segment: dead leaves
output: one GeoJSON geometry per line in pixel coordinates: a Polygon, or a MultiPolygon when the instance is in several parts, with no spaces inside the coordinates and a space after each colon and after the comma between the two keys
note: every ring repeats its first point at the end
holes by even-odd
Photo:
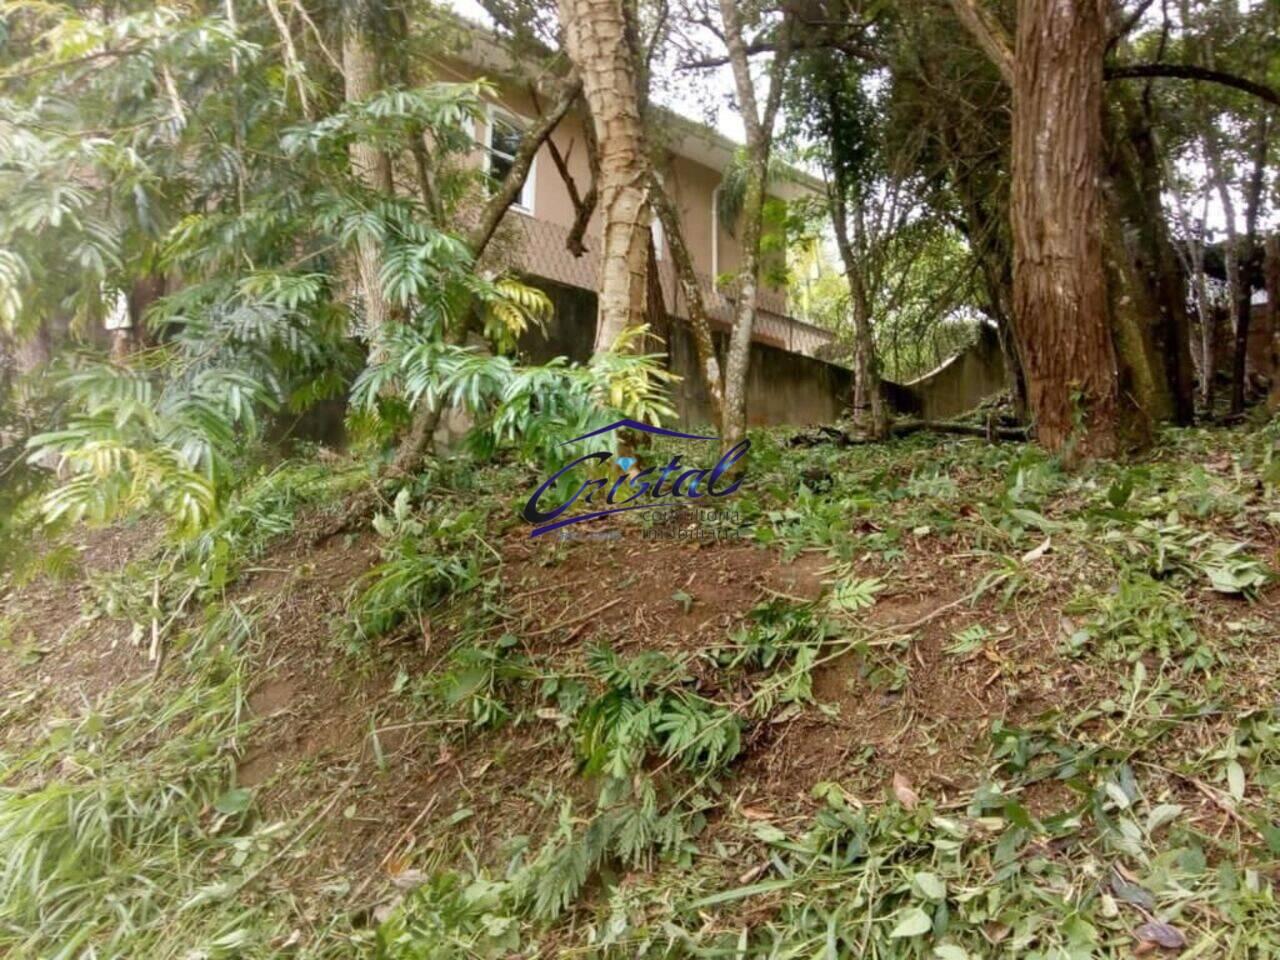
{"type": "Polygon", "coordinates": [[[903,773],[895,772],[892,779],[892,788],[894,795],[900,804],[908,811],[914,811],[919,803],[919,796],[913,788],[911,781],[903,773]]]}
{"type": "Polygon", "coordinates": [[[1134,951],[1136,955],[1141,955],[1157,949],[1162,949],[1172,951],[1181,951],[1186,945],[1186,939],[1178,929],[1167,923],[1152,920],[1142,924],[1133,931],[1139,942],[1134,951]]]}

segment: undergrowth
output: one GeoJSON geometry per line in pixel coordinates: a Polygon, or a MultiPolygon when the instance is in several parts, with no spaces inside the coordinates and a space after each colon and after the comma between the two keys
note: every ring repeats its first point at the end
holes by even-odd
{"type": "MultiPolygon", "coordinates": [[[[275,882],[329,825],[328,791],[280,819],[265,818],[257,791],[236,785],[236,761],[254,733],[245,698],[278,597],[241,598],[236,585],[281,543],[305,543],[301,517],[368,481],[364,468],[294,463],[243,485],[201,538],[160,545],[121,571],[90,577],[81,643],[100,617],[136,622],[140,655],[157,628],[163,671],[120,687],[104,700],[47,711],[40,689],[11,691],[0,716],[8,732],[0,806],[0,946],[19,956],[476,958],[518,956],[1057,958],[1128,956],[1139,943],[1215,958],[1279,955],[1275,874],[1280,855],[1280,729],[1273,576],[1278,533],[1276,425],[1233,432],[1171,431],[1146,460],[1067,473],[1034,448],[920,437],[854,449],[789,447],[783,434],[755,434],[751,473],[726,524],[757,550],[822,555],[826,580],[818,600],[767,595],[710,644],[683,648],[654,637],[560,643],[528,631],[503,584],[504,540],[532,474],[523,462],[443,461],[384,503],[372,530],[379,561],[350,585],[330,638],[342,661],[370,674],[403,644],[426,644],[423,672],[397,674],[388,691],[429,734],[419,755],[439,764],[476,747],[496,758],[513,737],[535,737],[565,764],[538,786],[538,817],[483,836],[464,810],[433,812],[406,853],[346,888],[375,891],[376,912],[319,905],[275,882]],[[992,663],[992,683],[1005,677],[1002,643],[1049,623],[1045,669],[1064,679],[1061,695],[1031,712],[990,717],[968,734],[971,756],[945,757],[941,770],[966,769],[977,785],[945,803],[852,743],[855,766],[818,774],[805,784],[807,815],[782,817],[741,804],[749,764],[798,718],[833,717],[841,708],[815,694],[815,680],[831,663],[851,661],[869,695],[891,704],[919,677],[921,628],[885,626],[877,611],[924,563],[941,556],[962,558],[961,628],[947,631],[938,656],[992,663]]],[[[79,576],[77,553],[62,550],[24,580],[79,576]]],[[[538,563],[562,563],[569,547],[547,544],[538,563]]],[[[300,767],[282,773],[306,784],[321,771],[300,767]]]]}

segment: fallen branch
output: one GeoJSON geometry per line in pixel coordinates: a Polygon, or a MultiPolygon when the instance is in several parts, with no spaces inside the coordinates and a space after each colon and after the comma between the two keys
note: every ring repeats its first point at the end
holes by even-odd
{"type": "MultiPolygon", "coordinates": [[[[891,437],[901,437],[920,432],[927,432],[982,437],[992,441],[1026,441],[1030,435],[1030,428],[1023,426],[999,426],[994,423],[980,424],[953,421],[903,420],[890,425],[889,432],[891,437]]],[[[814,446],[824,443],[833,443],[841,447],[882,442],[874,438],[862,436],[839,428],[823,425],[808,433],[795,435],[790,442],[790,446],[814,446]]]]}

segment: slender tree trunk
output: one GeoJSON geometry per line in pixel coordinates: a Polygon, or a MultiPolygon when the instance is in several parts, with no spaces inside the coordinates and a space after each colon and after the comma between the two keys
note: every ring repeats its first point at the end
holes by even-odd
{"type": "MultiPolygon", "coordinates": [[[[1118,126],[1123,119],[1125,135],[1112,138],[1113,184],[1117,210],[1124,226],[1121,236],[1128,255],[1128,278],[1143,295],[1129,298],[1130,303],[1150,300],[1151,308],[1137,323],[1151,361],[1151,377],[1158,382],[1150,403],[1141,404],[1149,415],[1185,425],[1194,420],[1194,384],[1186,280],[1169,233],[1162,202],[1164,186],[1159,148],[1152,124],[1149,97],[1139,101],[1123,92],[1113,95],[1120,108],[1114,116],[1118,126]]],[[[1122,289],[1110,299],[1121,310],[1126,291],[1122,289]]]]}
{"type": "Polygon", "coordinates": [[[726,365],[722,443],[728,448],[740,442],[746,434],[746,384],[750,361],[750,350],[756,313],[763,211],[774,125],[790,54],[790,24],[783,24],[781,44],[774,54],[769,73],[769,87],[763,109],[759,109],[736,0],[718,0],[725,42],[739,104],[746,130],[747,174],[739,227],[741,259],[735,292],[737,297],[726,365]]]}
{"type": "MultiPolygon", "coordinates": [[[[349,13],[343,23],[342,61],[344,77],[344,96],[348,104],[360,103],[372,97],[380,87],[380,60],[367,23],[367,10],[361,5],[349,13]]],[[[389,314],[389,307],[382,291],[380,278],[382,262],[380,246],[375,238],[363,235],[358,239],[355,257],[364,313],[364,331],[371,347],[371,354],[376,357],[381,334],[389,314]]],[[[368,143],[357,140],[351,143],[348,153],[353,175],[373,194],[391,194],[393,187],[390,160],[385,153],[368,143]]]]}
{"type": "Polygon", "coordinates": [[[1234,416],[1244,412],[1248,345],[1252,309],[1251,300],[1256,271],[1257,223],[1261,202],[1268,151],[1270,126],[1269,115],[1265,113],[1258,119],[1251,175],[1246,187],[1246,227],[1237,267],[1238,284],[1234,303],[1235,317],[1235,336],[1230,411],[1234,416]]]}
{"type": "Polygon", "coordinates": [[[607,351],[627,327],[644,324],[647,298],[647,272],[651,215],[648,178],[634,45],[622,0],[561,0],[559,11],[568,53],[580,72],[598,147],[598,197],[602,220],[598,318],[595,351],[607,351]]]}
{"type": "Polygon", "coordinates": [[[867,293],[863,281],[860,264],[849,235],[845,198],[846,190],[841,177],[836,177],[829,191],[832,209],[832,220],[838,248],[850,291],[851,311],[854,329],[854,372],[853,423],[872,439],[881,439],[888,435],[888,423],[881,388],[867,293]]]}
{"type": "Polygon", "coordinates": [[[734,290],[736,297],[733,323],[726,362],[724,408],[721,440],[727,449],[744,439],[746,429],[746,386],[758,291],[759,251],[768,157],[766,147],[748,148],[766,151],[753,157],[748,170],[746,188],[739,223],[741,262],[734,290]]]}
{"type": "MultiPolygon", "coordinates": [[[[1215,130],[1209,129],[1203,138],[1209,178],[1222,204],[1226,231],[1224,254],[1228,301],[1233,311],[1241,281],[1238,258],[1238,237],[1236,226],[1234,202],[1228,182],[1228,177],[1215,130]]],[[[1214,308],[1211,312],[1211,335],[1213,339],[1212,348],[1215,354],[1219,323],[1218,311],[1214,308]]],[[[1213,387],[1210,385],[1208,414],[1212,416],[1213,387]]],[[[1210,367],[1210,377],[1216,377],[1216,355],[1213,360],[1215,366],[1210,367]]]]}
{"type": "Polygon", "coordinates": [[[955,133],[949,128],[944,128],[939,138],[948,155],[952,181],[956,185],[964,215],[963,228],[970,245],[977,256],[987,294],[988,306],[987,312],[995,322],[1016,417],[1024,423],[1028,416],[1025,376],[1013,323],[1012,258],[1008,240],[1000,229],[1000,224],[1008,224],[1008,215],[998,217],[989,210],[961,163],[958,145],[952,142],[955,133]]]}
{"type": "Polygon", "coordinates": [[[1267,397],[1267,410],[1273,413],[1280,410],[1280,233],[1272,233],[1266,243],[1266,259],[1262,261],[1263,278],[1266,282],[1267,296],[1267,328],[1271,333],[1271,387],[1271,392],[1267,397]]]}
{"type": "Polygon", "coordinates": [[[1271,340],[1271,367],[1269,373],[1272,382],[1267,404],[1268,410],[1274,413],[1280,409],[1280,233],[1273,233],[1267,239],[1265,244],[1264,277],[1267,300],[1266,317],[1271,340]]]}
{"type": "Polygon", "coordinates": [[[1028,398],[1041,444],[1069,459],[1113,456],[1121,447],[1118,427],[1121,412],[1115,353],[1108,325],[1108,298],[1103,252],[1102,109],[1106,6],[1101,0],[1019,0],[1013,74],[1012,185],[1012,224],[1014,243],[1014,307],[1026,370],[1028,398]]]}
{"type": "MultiPolygon", "coordinates": [[[[1199,391],[1202,403],[1207,409],[1211,404],[1211,373],[1213,362],[1213,349],[1208,292],[1204,271],[1203,218],[1195,229],[1180,191],[1172,189],[1174,205],[1184,243],[1172,246],[1190,286],[1192,304],[1200,325],[1199,364],[1199,391]]],[[[1164,165],[1164,179],[1167,185],[1172,182],[1167,160],[1164,165]]]]}
{"type": "Polygon", "coordinates": [[[702,291],[683,237],[682,227],[674,206],[660,183],[651,182],[651,196],[656,213],[662,223],[676,271],[676,277],[688,309],[690,326],[700,369],[716,425],[722,426],[724,406],[723,379],[702,291]]]}

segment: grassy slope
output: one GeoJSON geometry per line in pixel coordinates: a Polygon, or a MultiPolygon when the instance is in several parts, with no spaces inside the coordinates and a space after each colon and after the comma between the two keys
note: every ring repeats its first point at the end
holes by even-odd
{"type": "Polygon", "coordinates": [[[1280,543],[1277,426],[1255,430],[1170,433],[1144,462],[1065,476],[1032,448],[920,437],[879,447],[791,449],[761,434],[749,479],[719,542],[645,540],[638,522],[614,540],[530,544],[514,515],[535,474],[518,467],[445,466],[384,512],[377,531],[312,541],[325,513],[363,476],[354,468],[298,464],[258,480],[202,542],[170,549],[147,526],[103,531],[45,552],[32,581],[11,586],[0,622],[4,791],[0,796],[0,947],[27,956],[355,956],[659,955],[744,956],[1118,956],[1161,940],[1198,956],[1265,956],[1280,952],[1275,888],[1280,847],[1280,594],[1271,579],[1280,543]]]}

